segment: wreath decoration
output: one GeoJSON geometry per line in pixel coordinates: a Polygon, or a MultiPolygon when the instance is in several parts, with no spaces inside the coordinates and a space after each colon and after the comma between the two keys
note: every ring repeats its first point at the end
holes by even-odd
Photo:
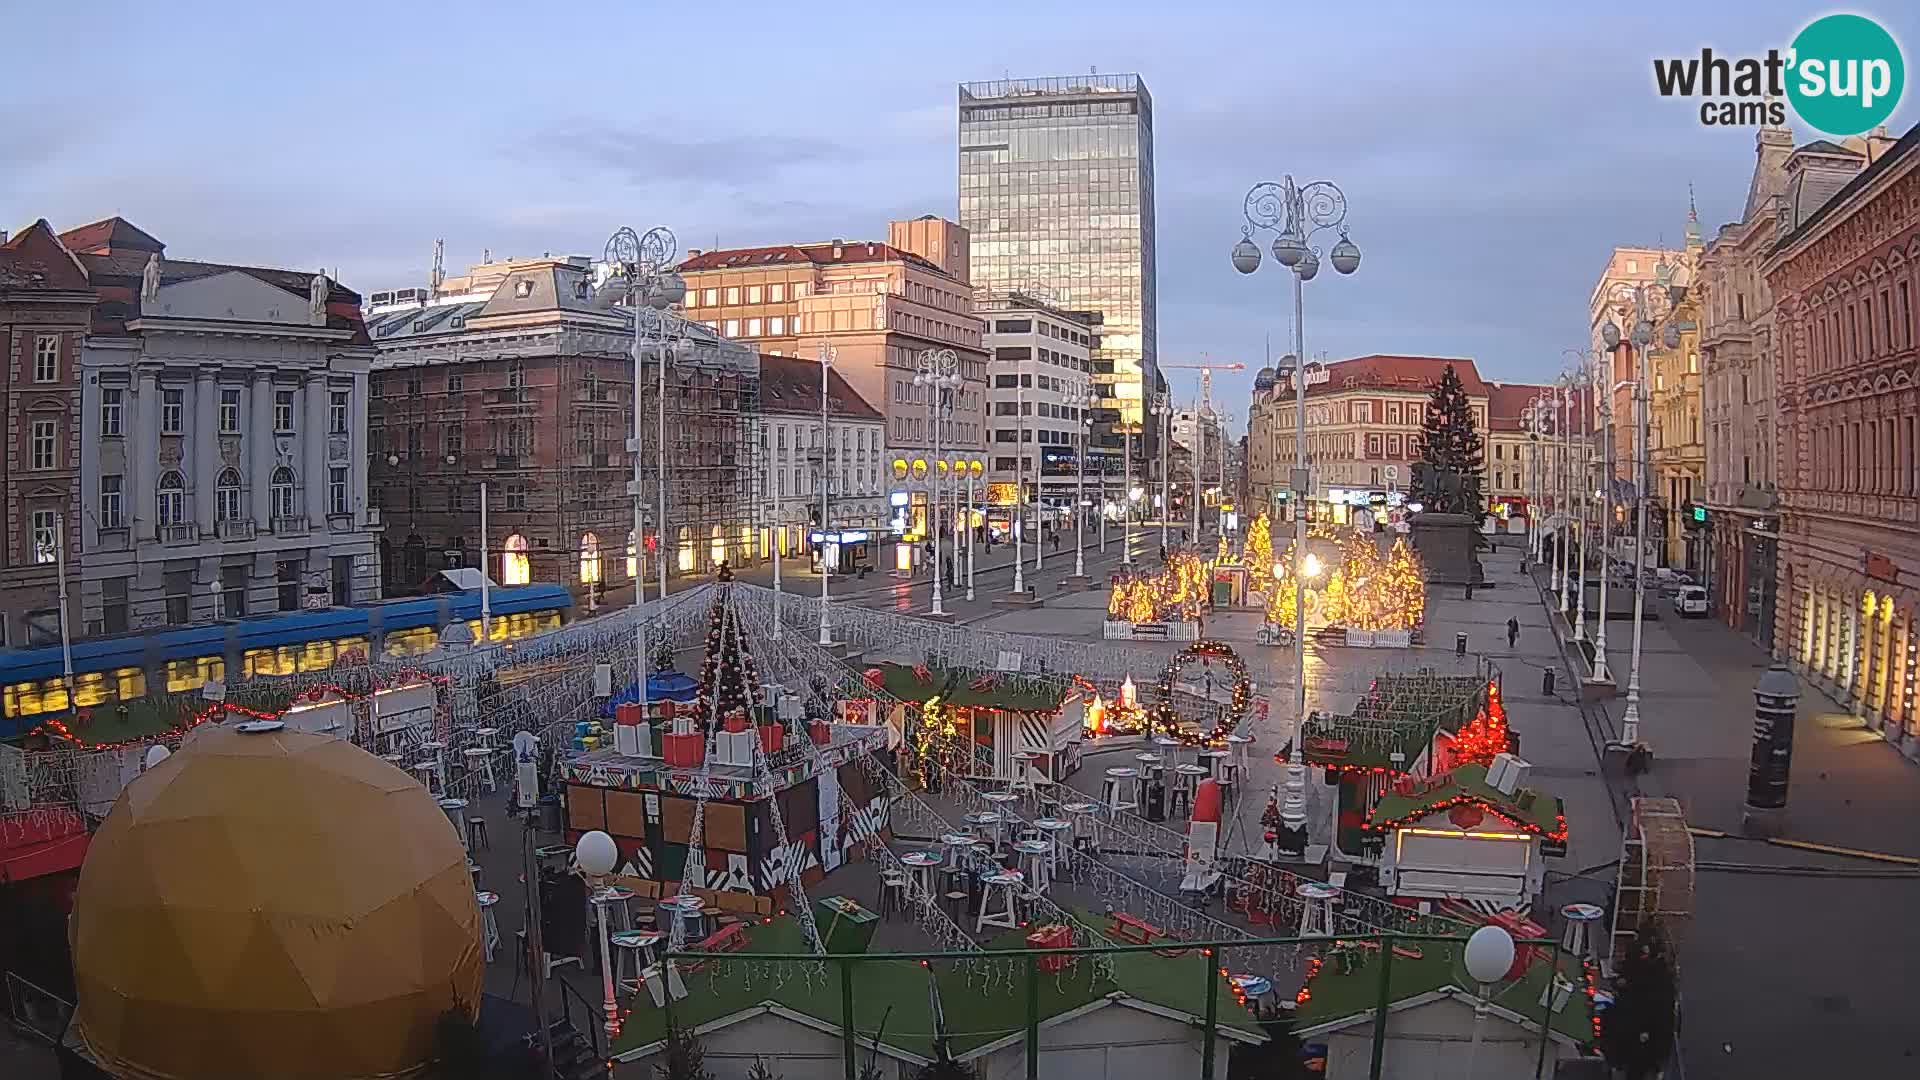
{"type": "Polygon", "coordinates": [[[1232,647],[1223,641],[1203,639],[1176,652],[1162,673],[1156,687],[1155,718],[1167,734],[1189,746],[1202,746],[1218,742],[1233,732],[1245,718],[1251,708],[1253,685],[1244,661],[1232,647]],[[1218,663],[1232,679],[1232,698],[1224,718],[1209,733],[1197,734],[1182,730],[1173,703],[1174,689],[1184,671],[1196,661],[1205,669],[1218,663]]]}

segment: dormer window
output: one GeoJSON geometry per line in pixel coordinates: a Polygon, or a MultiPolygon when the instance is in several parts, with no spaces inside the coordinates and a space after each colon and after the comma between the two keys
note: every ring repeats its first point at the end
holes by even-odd
{"type": "Polygon", "coordinates": [[[590,287],[588,282],[583,278],[575,280],[573,287],[574,297],[579,300],[586,300],[590,298],[590,287]]]}
{"type": "Polygon", "coordinates": [[[532,295],[534,288],[534,284],[532,280],[528,279],[523,279],[515,283],[515,296],[518,298],[527,298],[532,295]]]}

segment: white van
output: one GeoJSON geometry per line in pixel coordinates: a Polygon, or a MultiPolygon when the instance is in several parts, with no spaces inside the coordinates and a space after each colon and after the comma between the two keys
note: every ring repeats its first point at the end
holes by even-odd
{"type": "Polygon", "coordinates": [[[1703,617],[1709,614],[1709,605],[1707,591],[1702,585],[1683,585],[1674,593],[1673,606],[1676,613],[1683,617],[1703,617]]]}

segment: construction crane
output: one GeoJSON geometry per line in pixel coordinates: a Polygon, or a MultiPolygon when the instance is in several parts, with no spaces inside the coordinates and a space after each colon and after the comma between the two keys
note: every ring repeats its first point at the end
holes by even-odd
{"type": "MultiPolygon", "coordinates": [[[[1245,371],[1246,364],[1237,362],[1218,364],[1203,360],[1198,363],[1161,363],[1157,366],[1164,369],[1197,369],[1200,373],[1201,400],[1195,419],[1195,446],[1192,460],[1193,480],[1193,527],[1196,541],[1200,533],[1201,480],[1199,475],[1203,450],[1199,425],[1202,420],[1216,416],[1211,399],[1212,375],[1214,371],[1245,371]]],[[[1221,454],[1219,499],[1225,500],[1225,448],[1222,444],[1221,454]]],[[[1222,417],[1222,441],[1224,444],[1224,417],[1222,417]]]]}
{"type": "Polygon", "coordinates": [[[1196,369],[1200,371],[1201,405],[1203,412],[1212,413],[1211,392],[1211,376],[1214,371],[1244,371],[1247,365],[1238,362],[1219,364],[1204,361],[1199,363],[1158,363],[1158,367],[1164,369],[1196,369]]]}

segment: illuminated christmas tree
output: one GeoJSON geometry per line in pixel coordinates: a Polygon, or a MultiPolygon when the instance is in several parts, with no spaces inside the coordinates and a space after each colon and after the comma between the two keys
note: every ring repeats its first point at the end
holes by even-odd
{"type": "Polygon", "coordinates": [[[1455,766],[1468,763],[1490,764],[1495,755],[1510,751],[1511,743],[1505,711],[1497,684],[1489,684],[1486,703],[1478,710],[1473,720],[1453,737],[1451,749],[1451,758],[1455,766]]]}
{"type": "Polygon", "coordinates": [[[760,699],[760,685],[754,663],[743,644],[738,619],[729,612],[731,571],[723,562],[717,579],[722,586],[709,614],[709,627],[700,676],[700,692],[695,712],[695,722],[704,726],[711,718],[728,716],[738,709],[751,716],[753,707],[760,699]]]}
{"type": "Polygon", "coordinates": [[[1263,512],[1255,517],[1249,527],[1244,550],[1246,562],[1256,576],[1270,573],[1273,562],[1273,553],[1270,522],[1267,514],[1263,512]]]}

